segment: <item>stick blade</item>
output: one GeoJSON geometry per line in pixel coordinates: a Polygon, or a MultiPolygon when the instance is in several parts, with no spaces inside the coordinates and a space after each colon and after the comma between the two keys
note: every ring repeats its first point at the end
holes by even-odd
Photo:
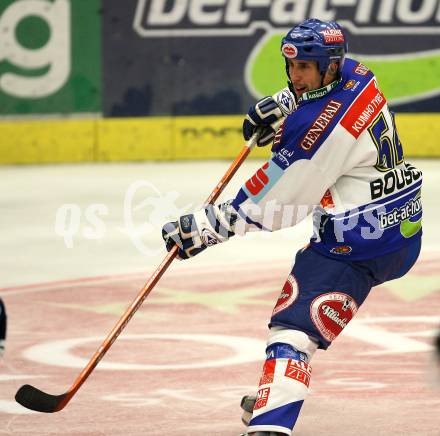
{"type": "Polygon", "coordinates": [[[15,396],[16,401],[23,406],[31,410],[46,413],[53,413],[61,410],[64,406],[63,401],[66,397],[66,393],[58,396],[48,394],[30,385],[27,384],[20,387],[15,396]]]}

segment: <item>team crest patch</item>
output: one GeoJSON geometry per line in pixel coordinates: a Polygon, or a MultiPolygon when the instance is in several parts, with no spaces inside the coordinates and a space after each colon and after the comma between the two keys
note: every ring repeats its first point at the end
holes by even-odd
{"type": "Polygon", "coordinates": [[[352,252],[352,247],[347,245],[342,245],[344,246],[340,246],[332,248],[330,251],[335,254],[346,255],[352,252]]]}
{"type": "Polygon", "coordinates": [[[356,81],[352,79],[347,81],[343,88],[344,90],[348,90],[352,88],[353,88],[353,87],[356,82],[356,81]]]}
{"type": "Polygon", "coordinates": [[[329,189],[328,189],[322,198],[320,203],[323,208],[333,208],[335,207],[334,203],[333,198],[329,189]]]}
{"type": "Polygon", "coordinates": [[[285,309],[291,305],[295,302],[298,296],[299,292],[297,283],[295,277],[291,273],[287,279],[284,285],[281,293],[278,299],[274,309],[272,315],[273,316],[285,309]]]}
{"type": "Polygon", "coordinates": [[[336,292],[324,294],[314,299],[310,308],[310,315],[313,322],[320,333],[327,341],[332,342],[341,332],[357,312],[358,306],[352,297],[344,293],[336,292]]]}

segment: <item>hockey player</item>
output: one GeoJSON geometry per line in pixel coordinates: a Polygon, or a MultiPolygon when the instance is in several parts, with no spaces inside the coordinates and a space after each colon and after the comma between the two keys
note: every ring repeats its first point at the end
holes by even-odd
{"type": "Polygon", "coordinates": [[[356,313],[373,286],[401,277],[409,271],[419,255],[421,244],[421,172],[404,160],[404,156],[392,113],[374,75],[366,66],[345,56],[347,51],[346,35],[337,23],[309,19],[291,29],[282,40],[281,49],[289,81],[289,88],[297,104],[297,109],[287,116],[280,98],[265,97],[250,109],[243,126],[244,138],[248,139],[260,127],[260,145],[272,143],[272,156],[242,187],[233,199],[223,204],[213,205],[164,225],[163,235],[168,251],[176,243],[179,247],[179,258],[186,259],[217,243],[223,242],[237,233],[242,234],[254,229],[274,231],[297,223],[313,210],[314,232],[309,244],[298,251],[294,264],[274,308],[270,322],[265,361],[256,397],[244,397],[242,406],[248,413],[247,435],[262,436],[290,435],[308,390],[312,372],[310,361],[317,348],[326,350],[356,313]]]}
{"type": "Polygon", "coordinates": [[[1,298],[0,299],[0,358],[2,357],[5,349],[6,329],[6,320],[7,320],[6,316],[6,312],[4,304],[1,298]]]}

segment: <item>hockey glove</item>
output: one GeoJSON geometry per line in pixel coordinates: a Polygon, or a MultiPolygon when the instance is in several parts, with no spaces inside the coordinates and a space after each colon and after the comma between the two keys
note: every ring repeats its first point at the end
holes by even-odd
{"type": "Polygon", "coordinates": [[[258,128],[262,129],[261,133],[257,141],[257,146],[264,146],[272,142],[276,132],[287,115],[293,112],[296,108],[296,101],[288,86],[271,97],[265,97],[257,102],[255,106],[251,106],[243,122],[243,135],[245,140],[249,140],[258,128]]]}
{"type": "Polygon", "coordinates": [[[183,259],[187,259],[200,253],[208,247],[225,241],[235,234],[232,229],[237,218],[237,214],[229,203],[225,203],[217,206],[213,205],[209,205],[205,208],[195,213],[182,216],[176,221],[166,223],[163,227],[162,232],[162,236],[165,242],[167,251],[170,251],[174,245],[179,245],[178,258],[183,259]]]}

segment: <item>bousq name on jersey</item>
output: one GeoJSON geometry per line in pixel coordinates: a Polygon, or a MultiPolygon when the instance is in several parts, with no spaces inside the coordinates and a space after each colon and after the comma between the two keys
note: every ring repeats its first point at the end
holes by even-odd
{"type": "MultiPolygon", "coordinates": [[[[268,30],[272,28],[284,29],[311,16],[320,16],[330,20],[336,20],[352,31],[360,33],[374,27],[376,30],[391,29],[397,33],[418,33],[435,32],[440,22],[440,3],[434,0],[423,0],[416,2],[397,0],[386,2],[381,0],[355,1],[327,0],[329,1],[315,0],[307,1],[299,0],[138,0],[134,21],[134,29],[142,36],[170,36],[169,31],[165,34],[161,30],[183,31],[175,36],[202,36],[227,35],[228,31],[235,30],[234,35],[253,33],[257,27],[268,30]]],[[[339,36],[331,34],[328,38],[336,38],[339,36]]]]}
{"type": "Polygon", "coordinates": [[[413,166],[407,163],[404,170],[398,169],[390,170],[382,177],[372,181],[370,184],[371,199],[374,200],[380,198],[385,195],[389,195],[410,185],[419,180],[422,176],[422,172],[418,170],[413,166]]]}
{"type": "Polygon", "coordinates": [[[387,213],[379,214],[379,223],[381,229],[385,229],[390,228],[399,224],[400,222],[413,217],[420,213],[422,209],[421,199],[419,195],[417,197],[410,200],[404,205],[402,207],[393,209],[392,211],[387,213]]]}

